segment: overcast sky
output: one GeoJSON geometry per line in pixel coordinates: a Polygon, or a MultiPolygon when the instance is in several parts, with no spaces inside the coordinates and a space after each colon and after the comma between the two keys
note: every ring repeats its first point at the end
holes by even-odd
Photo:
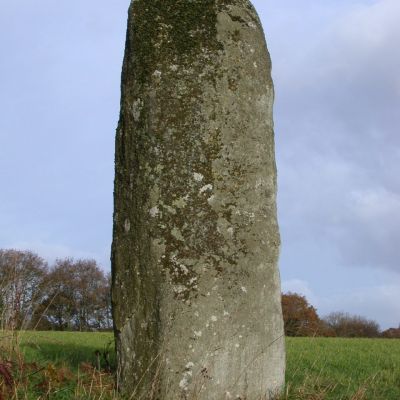
{"type": "MultiPolygon", "coordinates": [[[[332,311],[346,311],[377,320],[383,328],[400,324],[400,95],[400,0],[253,0],[263,23],[272,60],[276,94],[275,112],[276,144],[279,179],[278,205],[282,238],[281,269],[283,289],[304,293],[322,316],[332,311]]],[[[32,249],[51,262],[57,257],[93,257],[107,270],[111,243],[114,139],[119,110],[119,86],[129,0],[0,0],[0,178],[1,184],[0,211],[0,248],[32,249]]]]}

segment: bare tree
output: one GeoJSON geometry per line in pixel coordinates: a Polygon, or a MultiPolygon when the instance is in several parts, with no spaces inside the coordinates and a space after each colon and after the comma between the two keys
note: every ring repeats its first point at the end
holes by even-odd
{"type": "Polygon", "coordinates": [[[103,325],[104,315],[109,295],[109,289],[107,279],[103,271],[97,265],[95,260],[79,260],[75,263],[76,273],[76,278],[75,299],[78,311],[75,320],[75,326],[80,330],[101,329],[103,325]]]}
{"type": "Polygon", "coordinates": [[[28,327],[35,311],[42,299],[44,294],[44,282],[47,271],[47,263],[40,257],[36,254],[30,251],[10,250],[0,250],[0,306],[2,327],[6,329],[19,329],[28,327]]]}
{"type": "Polygon", "coordinates": [[[67,329],[83,331],[97,329],[109,329],[112,325],[110,314],[110,284],[109,279],[99,267],[95,260],[89,260],[85,259],[75,260],[71,258],[61,259],[57,260],[46,278],[46,283],[47,291],[38,314],[38,318],[41,318],[40,327],[63,330],[67,329]]]}
{"type": "Polygon", "coordinates": [[[398,328],[390,328],[382,332],[381,335],[383,338],[394,339],[400,339],[400,324],[398,328]]]}
{"type": "Polygon", "coordinates": [[[367,318],[342,312],[334,312],[323,318],[323,320],[328,326],[335,331],[336,336],[341,337],[380,337],[380,329],[378,323],[372,320],[368,320],[367,318]]]}
{"type": "Polygon", "coordinates": [[[51,327],[59,330],[72,329],[72,324],[73,316],[77,313],[74,296],[75,268],[72,259],[67,259],[63,260],[57,260],[55,264],[51,269],[46,278],[46,295],[37,314],[38,323],[40,327],[51,327]]]}

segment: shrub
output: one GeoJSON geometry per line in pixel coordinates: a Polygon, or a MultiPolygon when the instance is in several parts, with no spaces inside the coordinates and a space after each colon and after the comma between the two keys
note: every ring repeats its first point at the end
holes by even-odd
{"type": "Polygon", "coordinates": [[[369,320],[361,316],[351,315],[347,313],[341,312],[334,312],[323,318],[323,320],[327,326],[335,332],[336,336],[341,337],[360,337],[375,338],[380,336],[380,331],[379,324],[373,320],[369,320]]]}

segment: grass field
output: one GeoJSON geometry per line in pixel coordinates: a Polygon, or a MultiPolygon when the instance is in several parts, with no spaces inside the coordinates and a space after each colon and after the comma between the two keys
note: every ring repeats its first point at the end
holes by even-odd
{"type": "MultiPolygon", "coordinates": [[[[400,400],[400,340],[370,339],[300,338],[287,338],[287,388],[282,400],[400,400]]],[[[109,355],[109,362],[112,367],[115,363],[111,333],[31,332],[23,332],[19,334],[17,342],[6,337],[0,338],[0,343],[9,352],[13,343],[18,349],[18,360],[9,366],[19,384],[11,391],[4,398],[31,400],[102,399],[107,400],[113,398],[112,375],[103,370],[109,368],[104,356],[109,355]],[[99,363],[102,371],[98,370],[99,363]]],[[[0,348],[0,361],[6,361],[3,356],[0,348]]],[[[7,386],[3,383],[4,391],[7,386]]]]}
{"type": "Polygon", "coordinates": [[[400,400],[400,340],[376,339],[347,339],[325,338],[287,338],[287,389],[291,399],[348,399],[359,400],[363,399],[380,400],[400,400]]]}

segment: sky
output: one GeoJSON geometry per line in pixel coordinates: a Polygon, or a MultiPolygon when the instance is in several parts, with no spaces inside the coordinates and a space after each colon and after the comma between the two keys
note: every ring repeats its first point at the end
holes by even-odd
{"type": "MultiPolygon", "coordinates": [[[[276,95],[274,112],[278,174],[278,209],[282,240],[280,264],[283,290],[301,293],[315,306],[321,316],[340,310],[379,321],[382,328],[397,327],[400,322],[400,108],[400,23],[400,1],[393,0],[253,0],[263,24],[272,61],[276,95]]],[[[112,228],[112,204],[115,131],[119,114],[120,80],[129,0],[14,0],[0,2],[0,248],[30,249],[51,262],[61,257],[94,258],[108,271],[112,228]]]]}

